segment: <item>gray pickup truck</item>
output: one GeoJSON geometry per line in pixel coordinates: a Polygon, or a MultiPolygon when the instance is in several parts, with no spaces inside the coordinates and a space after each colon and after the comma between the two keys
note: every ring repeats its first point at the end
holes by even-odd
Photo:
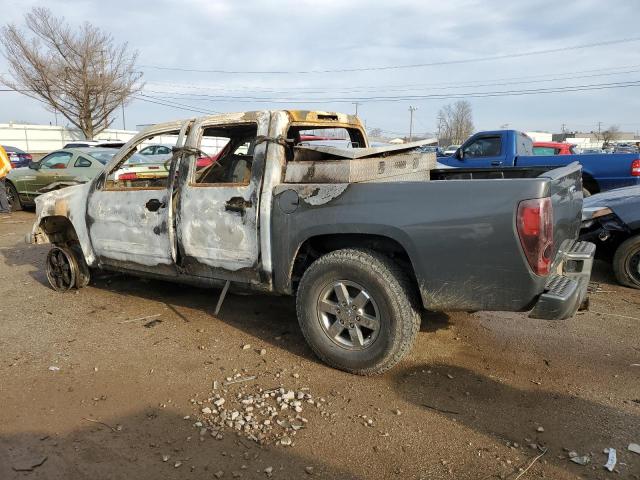
{"type": "Polygon", "coordinates": [[[371,148],[358,118],[349,115],[308,111],[262,111],[204,117],[154,126],[129,141],[92,182],[41,195],[37,200],[37,216],[29,242],[54,244],[45,261],[48,280],[58,292],[87,285],[92,268],[221,288],[218,310],[228,288],[297,296],[297,313],[302,332],[314,352],[329,365],[358,374],[379,374],[396,364],[409,350],[419,330],[422,311],[483,310],[528,311],[533,318],[564,319],[571,317],[585,300],[594,249],[593,243],[577,242],[582,206],[581,169],[577,163],[548,171],[531,169],[435,170],[435,155],[420,153],[411,145],[371,148]],[[132,154],[157,139],[175,138],[174,153],[161,170],[122,174],[122,166],[132,154]],[[342,138],[350,148],[314,144],[314,139],[342,138]],[[218,154],[207,156],[203,146],[218,145],[218,154]]]}

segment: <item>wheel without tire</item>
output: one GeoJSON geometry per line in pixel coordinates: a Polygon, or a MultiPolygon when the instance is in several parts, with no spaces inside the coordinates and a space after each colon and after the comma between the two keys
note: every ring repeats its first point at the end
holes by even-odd
{"type": "Polygon", "coordinates": [[[46,261],[46,272],[48,280],[53,289],[60,292],[64,292],[75,286],[76,282],[77,266],[73,253],[65,247],[60,247],[54,246],[48,253],[46,261]]]}
{"type": "Polygon", "coordinates": [[[628,287],[640,289],[640,235],[637,235],[624,241],[617,249],[614,255],[613,262],[613,269],[618,282],[628,287]]]}
{"type": "Polygon", "coordinates": [[[84,255],[80,246],[79,243],[75,242],[70,244],[69,247],[75,258],[76,264],[78,268],[76,275],[76,279],[75,288],[79,289],[84,287],[88,285],[90,280],[90,270],[85,260],[84,255]]]}
{"type": "Polygon", "coordinates": [[[10,183],[6,182],[6,190],[8,202],[10,206],[12,211],[19,211],[23,210],[23,208],[19,196],[18,192],[14,185],[10,183]]]}
{"type": "Polygon", "coordinates": [[[308,343],[319,358],[331,366],[353,373],[364,375],[379,374],[394,366],[411,348],[420,326],[419,305],[410,281],[397,264],[388,258],[372,250],[345,249],[331,252],[315,261],[304,273],[299,286],[296,303],[297,314],[301,329],[308,343]]]}

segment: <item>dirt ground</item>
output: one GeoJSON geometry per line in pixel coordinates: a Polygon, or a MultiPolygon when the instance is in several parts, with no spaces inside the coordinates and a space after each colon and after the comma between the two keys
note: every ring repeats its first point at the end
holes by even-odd
{"type": "Polygon", "coordinates": [[[615,285],[608,266],[599,264],[593,279],[599,286],[591,296],[591,311],[564,322],[532,320],[520,313],[426,314],[416,345],[408,358],[382,377],[362,378],[331,369],[315,359],[299,332],[292,298],[229,295],[218,318],[212,314],[219,292],[110,274],[102,275],[81,291],[61,294],[49,288],[42,268],[48,247],[25,245],[24,236],[33,222],[32,212],[20,212],[0,223],[0,479],[132,479],[299,478],[516,479],[640,479],[640,456],[627,450],[629,442],[640,443],[640,292],[615,285]],[[215,382],[237,375],[255,375],[257,379],[225,387],[228,402],[238,394],[279,387],[308,392],[322,406],[304,405],[305,428],[297,431],[291,446],[259,445],[229,429],[220,440],[200,435],[194,423],[215,382]],[[604,470],[606,447],[616,448],[618,463],[614,473],[604,470]],[[568,450],[592,457],[586,467],[569,461],[568,450]],[[525,470],[546,448],[546,453],[525,470]]]}

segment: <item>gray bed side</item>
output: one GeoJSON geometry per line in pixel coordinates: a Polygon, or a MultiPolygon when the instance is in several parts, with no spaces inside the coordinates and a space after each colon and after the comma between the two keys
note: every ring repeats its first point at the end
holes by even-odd
{"type": "Polygon", "coordinates": [[[498,310],[521,311],[529,309],[544,287],[547,278],[536,276],[530,271],[520,245],[515,228],[516,209],[520,200],[545,196],[550,194],[552,180],[544,177],[532,179],[466,180],[398,183],[362,183],[339,185],[315,185],[283,184],[274,190],[272,225],[274,284],[276,291],[291,293],[291,275],[297,253],[305,241],[321,235],[362,237],[369,235],[388,238],[402,246],[411,261],[424,306],[432,310],[498,310]]]}

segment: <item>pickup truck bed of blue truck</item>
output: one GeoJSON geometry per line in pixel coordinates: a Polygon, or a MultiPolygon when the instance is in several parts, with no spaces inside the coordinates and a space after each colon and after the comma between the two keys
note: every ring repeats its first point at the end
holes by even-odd
{"type": "Polygon", "coordinates": [[[506,167],[548,167],[565,166],[577,161],[582,165],[583,192],[587,195],[622,187],[640,185],[640,154],[595,154],[573,155],[533,156],[533,141],[525,134],[515,130],[482,131],[473,135],[451,157],[440,157],[438,162],[452,167],[471,168],[506,167]]]}

